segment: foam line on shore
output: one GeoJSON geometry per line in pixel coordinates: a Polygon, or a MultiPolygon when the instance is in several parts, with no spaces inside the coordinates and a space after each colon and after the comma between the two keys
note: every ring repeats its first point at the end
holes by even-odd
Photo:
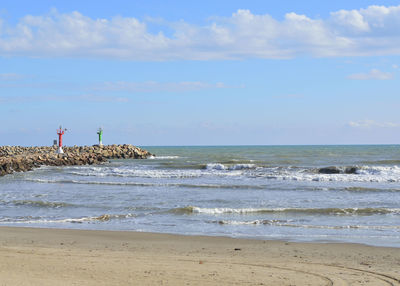
{"type": "Polygon", "coordinates": [[[309,214],[332,215],[364,215],[387,214],[391,214],[400,215],[400,208],[391,208],[393,209],[385,208],[332,208],[237,208],[239,209],[231,208],[204,208],[193,206],[188,206],[186,207],[176,208],[171,210],[171,212],[179,214],[213,214],[211,215],[220,214],[237,214],[244,215],[248,214],[277,213],[286,213],[309,214]]]}

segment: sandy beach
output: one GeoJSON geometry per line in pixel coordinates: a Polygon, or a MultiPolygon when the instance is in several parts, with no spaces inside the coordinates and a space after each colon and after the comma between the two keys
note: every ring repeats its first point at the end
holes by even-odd
{"type": "Polygon", "coordinates": [[[0,285],[400,285],[400,248],[374,247],[356,244],[302,243],[240,239],[221,237],[191,236],[133,232],[75,230],[0,227],[0,285]]]}

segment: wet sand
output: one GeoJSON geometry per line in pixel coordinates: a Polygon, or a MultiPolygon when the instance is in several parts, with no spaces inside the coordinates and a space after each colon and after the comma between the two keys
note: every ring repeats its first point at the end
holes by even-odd
{"type": "Polygon", "coordinates": [[[186,236],[150,233],[130,232],[73,230],[0,227],[0,285],[230,285],[400,285],[400,248],[375,247],[355,244],[339,243],[294,243],[290,242],[237,239],[222,237],[186,236]]]}

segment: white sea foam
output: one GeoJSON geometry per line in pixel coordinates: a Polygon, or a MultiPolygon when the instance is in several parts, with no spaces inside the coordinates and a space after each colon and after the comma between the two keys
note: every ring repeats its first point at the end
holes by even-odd
{"type": "Polygon", "coordinates": [[[23,218],[17,220],[9,218],[1,220],[0,219],[0,223],[13,223],[11,224],[19,223],[37,224],[60,223],[80,223],[89,222],[87,223],[94,222],[104,222],[109,221],[115,219],[124,219],[128,218],[135,217],[135,215],[130,213],[126,214],[105,214],[98,216],[86,217],[76,218],[54,219],[45,219],[41,218],[33,219],[31,217],[23,218]]]}
{"type": "Polygon", "coordinates": [[[107,177],[107,176],[116,177],[161,178],[173,178],[228,177],[259,178],[269,180],[292,181],[327,182],[363,182],[386,183],[396,183],[400,182],[400,166],[356,166],[357,170],[354,174],[322,174],[315,172],[315,169],[307,168],[275,167],[260,167],[254,164],[233,164],[233,165],[217,163],[208,163],[204,169],[179,169],[179,166],[175,169],[162,169],[132,166],[126,167],[107,167],[103,166],[91,167],[77,167],[65,169],[68,174],[80,176],[107,177]]]}
{"type": "Polygon", "coordinates": [[[292,175],[279,175],[274,178],[280,180],[303,181],[327,182],[371,182],[382,183],[386,182],[390,183],[395,182],[400,182],[400,177],[388,176],[364,175],[366,176],[358,175],[336,174],[325,175],[325,174],[312,175],[306,174],[296,174],[292,175]]]}
{"type": "Polygon", "coordinates": [[[219,163],[209,163],[206,165],[206,169],[209,170],[237,170],[252,169],[256,168],[256,165],[254,164],[242,164],[226,165],[219,163]]]}
{"type": "Polygon", "coordinates": [[[206,169],[209,170],[225,170],[227,169],[225,165],[217,163],[210,163],[206,165],[206,169]]]}
{"type": "Polygon", "coordinates": [[[353,208],[204,208],[193,206],[187,206],[189,207],[179,208],[176,209],[172,212],[183,213],[200,213],[213,215],[228,214],[246,214],[269,213],[299,213],[311,215],[319,214],[322,215],[363,215],[386,214],[391,214],[400,215],[400,208],[359,208],[355,207],[353,208]]]}
{"type": "Polygon", "coordinates": [[[130,177],[153,178],[193,178],[200,177],[204,175],[200,170],[164,170],[152,169],[114,168],[104,168],[99,171],[95,171],[89,170],[84,169],[79,171],[72,171],[68,173],[80,176],[87,176],[104,177],[108,176],[121,177],[130,177]]]}
{"type": "Polygon", "coordinates": [[[400,176],[400,167],[398,166],[370,166],[366,165],[368,166],[362,166],[358,168],[357,172],[358,174],[367,175],[380,175],[389,176],[387,175],[394,176],[400,176]]]}
{"type": "MultiPolygon", "coordinates": [[[[219,189],[262,189],[266,187],[254,185],[250,185],[212,184],[201,184],[179,183],[157,183],[135,182],[126,182],[104,181],[97,181],[79,180],[57,179],[50,179],[28,178],[27,181],[42,183],[57,184],[88,184],[103,185],[126,186],[153,187],[161,187],[159,186],[168,187],[181,187],[186,188],[219,189]]],[[[0,200],[0,203],[6,202],[0,200]]]]}
{"type": "Polygon", "coordinates": [[[150,159],[155,160],[153,159],[162,160],[173,159],[177,159],[181,157],[177,156],[155,156],[153,155],[147,158],[150,159]]]}
{"type": "Polygon", "coordinates": [[[212,221],[213,223],[217,223],[223,225],[281,225],[288,221],[282,220],[258,220],[246,221],[228,220],[220,220],[218,221],[212,221]]]}
{"type": "Polygon", "coordinates": [[[193,213],[197,213],[214,214],[226,214],[228,213],[233,214],[237,214],[256,213],[262,211],[263,211],[263,209],[251,208],[241,208],[237,209],[231,208],[205,208],[195,207],[191,207],[193,213]]]}
{"type": "Polygon", "coordinates": [[[285,180],[292,181],[304,181],[327,182],[381,182],[400,182],[400,167],[396,166],[391,167],[373,166],[358,166],[355,174],[320,174],[303,169],[293,170],[288,169],[276,170],[269,169],[271,170],[264,172],[257,172],[253,175],[257,177],[263,177],[267,179],[285,180]]]}
{"type": "Polygon", "coordinates": [[[273,180],[304,181],[327,182],[400,182],[400,166],[394,166],[390,167],[382,166],[356,166],[357,170],[355,174],[324,174],[316,173],[313,169],[284,167],[259,167],[254,164],[233,164],[233,165],[217,163],[207,163],[205,169],[156,169],[129,167],[87,167],[70,169],[68,173],[80,176],[90,176],[103,177],[107,176],[124,177],[163,178],[193,178],[214,176],[245,177],[258,177],[273,180]]]}
{"type": "Polygon", "coordinates": [[[221,220],[219,221],[212,221],[212,223],[217,223],[223,225],[268,225],[284,227],[306,228],[315,229],[354,229],[377,230],[395,230],[400,229],[400,226],[392,225],[388,226],[384,225],[320,225],[302,224],[290,223],[289,221],[281,220],[256,220],[248,221],[226,220],[221,220]]]}
{"type": "Polygon", "coordinates": [[[237,169],[232,168],[227,170],[233,170],[229,172],[222,168],[218,170],[218,167],[214,168],[208,168],[204,170],[196,169],[157,169],[135,168],[106,167],[100,168],[84,168],[72,170],[71,169],[68,173],[73,175],[84,176],[107,177],[105,176],[124,177],[130,177],[153,178],[195,178],[207,176],[241,176],[240,168],[250,168],[248,167],[236,166],[237,169]],[[236,172],[234,171],[239,170],[236,172]]]}

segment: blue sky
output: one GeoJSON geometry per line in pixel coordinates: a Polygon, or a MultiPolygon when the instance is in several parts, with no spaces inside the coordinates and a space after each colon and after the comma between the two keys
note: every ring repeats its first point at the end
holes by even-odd
{"type": "Polygon", "coordinates": [[[140,145],[338,144],[391,144],[400,142],[400,80],[400,3],[395,1],[202,1],[87,1],[3,1],[0,11],[0,145],[49,145],[56,136],[56,128],[61,124],[69,129],[63,138],[66,145],[96,144],[98,126],[104,127],[104,144],[125,143],[140,145]]]}

